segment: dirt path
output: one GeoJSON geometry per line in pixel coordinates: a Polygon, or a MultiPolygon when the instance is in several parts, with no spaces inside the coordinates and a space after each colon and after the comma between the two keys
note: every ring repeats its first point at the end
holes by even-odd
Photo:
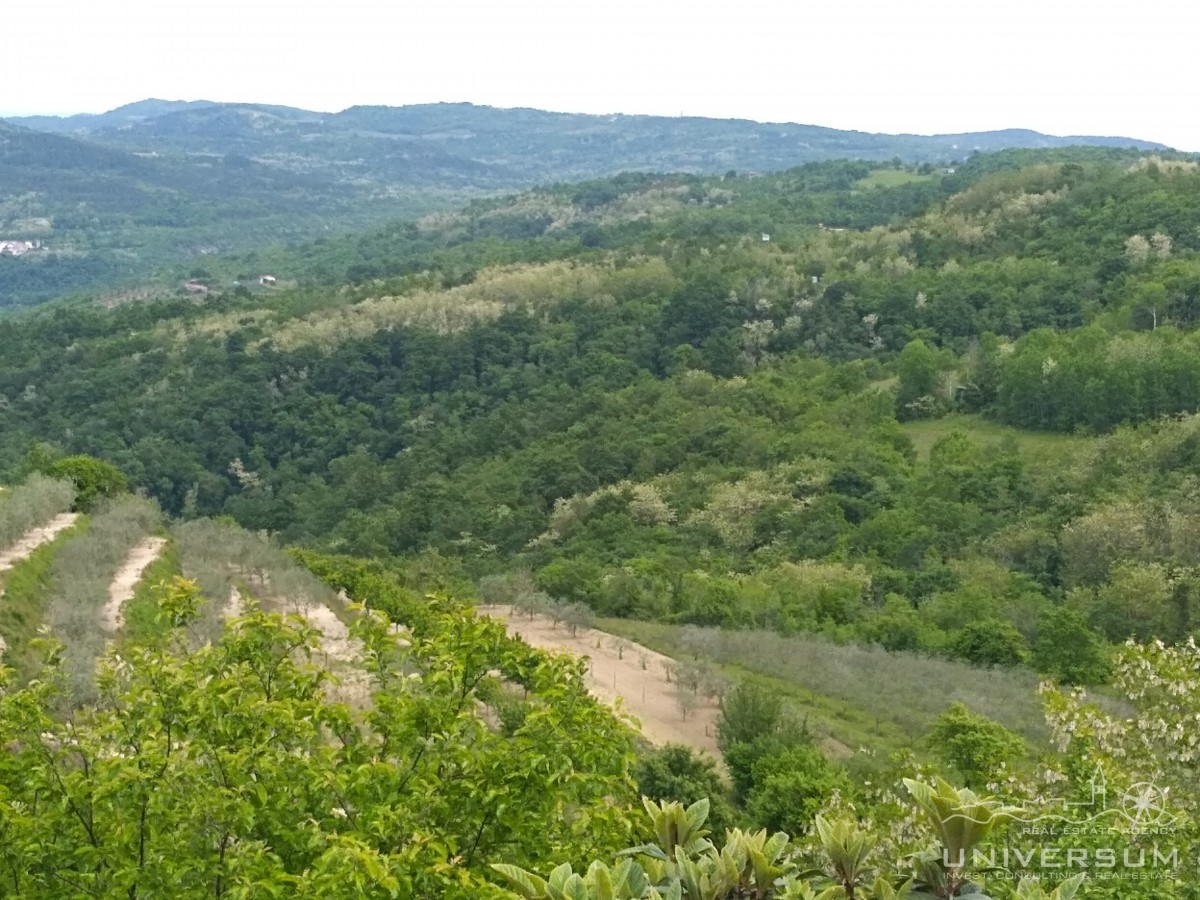
{"type": "Polygon", "coordinates": [[[351,636],[345,623],[325,603],[313,602],[299,605],[295,611],[304,617],[310,625],[320,631],[319,651],[325,657],[321,661],[327,669],[335,675],[339,683],[331,686],[329,692],[332,699],[360,709],[367,707],[371,702],[371,678],[361,666],[364,649],[360,640],[351,636]]]}
{"type": "Polygon", "coordinates": [[[147,567],[157,559],[166,543],[166,538],[158,536],[151,536],[146,538],[131,551],[126,560],[115,576],[109,588],[109,597],[103,612],[104,627],[110,632],[118,632],[123,625],[122,606],[133,597],[136,586],[147,567]]]}
{"type": "Polygon", "coordinates": [[[620,697],[622,708],[638,718],[643,734],[652,744],[681,743],[721,759],[716,744],[717,704],[704,698],[697,698],[696,708],[684,719],[677,698],[676,683],[667,681],[667,667],[675,664],[675,660],[635,643],[592,629],[580,630],[575,637],[563,626],[557,626],[544,617],[527,618],[500,607],[479,607],[476,612],[505,622],[510,633],[521,637],[532,646],[544,650],[569,653],[590,658],[588,686],[593,695],[611,705],[620,697]]]}
{"type": "Polygon", "coordinates": [[[222,615],[225,620],[237,618],[244,614],[244,602],[241,594],[237,587],[230,585],[230,596],[222,615]]]}
{"type": "Polygon", "coordinates": [[[47,523],[30,530],[12,547],[0,553],[0,573],[12,568],[41,546],[51,541],[60,533],[75,523],[79,516],[79,513],[62,513],[47,523]]]}
{"type": "Polygon", "coordinates": [[[350,664],[357,664],[362,657],[363,648],[360,641],[350,636],[347,627],[333,612],[328,606],[315,602],[300,611],[313,627],[317,628],[322,634],[321,647],[331,663],[350,664]]]}

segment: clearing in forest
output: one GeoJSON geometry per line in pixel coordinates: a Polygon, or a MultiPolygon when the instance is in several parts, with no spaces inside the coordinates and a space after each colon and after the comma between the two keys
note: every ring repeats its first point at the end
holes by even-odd
{"type": "Polygon", "coordinates": [[[676,660],[637,644],[594,629],[579,629],[573,636],[566,626],[555,624],[543,615],[530,618],[503,607],[478,607],[477,612],[504,622],[510,633],[523,639],[534,648],[586,657],[590,662],[587,684],[591,693],[604,702],[614,705],[619,697],[621,708],[638,719],[644,736],[653,744],[680,743],[720,758],[716,740],[718,707],[714,701],[697,696],[694,708],[684,717],[679,699],[679,685],[667,676],[677,665],[676,660]]]}
{"type": "Polygon", "coordinates": [[[166,543],[166,537],[150,536],[133,548],[122,566],[116,574],[110,586],[108,599],[103,612],[104,627],[110,632],[119,631],[123,624],[122,606],[134,596],[136,586],[148,566],[158,557],[166,543]]]}

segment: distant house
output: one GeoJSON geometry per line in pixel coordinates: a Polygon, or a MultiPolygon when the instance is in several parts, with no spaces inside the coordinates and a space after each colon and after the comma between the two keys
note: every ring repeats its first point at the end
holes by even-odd
{"type": "Polygon", "coordinates": [[[40,248],[40,242],[28,241],[20,241],[6,240],[0,242],[0,257],[5,255],[15,257],[23,255],[28,252],[40,248]]]}
{"type": "Polygon", "coordinates": [[[276,284],[276,277],[269,275],[261,275],[259,278],[259,284],[265,286],[272,286],[276,284]]]}
{"type": "Polygon", "coordinates": [[[189,281],[184,284],[184,289],[187,293],[195,295],[202,295],[208,293],[208,287],[202,283],[195,281],[189,281]]]}
{"type": "Polygon", "coordinates": [[[770,242],[771,238],[769,233],[762,233],[761,238],[763,242],[770,242]]]}

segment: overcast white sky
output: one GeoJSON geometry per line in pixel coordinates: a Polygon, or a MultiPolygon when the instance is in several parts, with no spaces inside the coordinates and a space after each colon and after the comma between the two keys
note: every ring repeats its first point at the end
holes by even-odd
{"type": "Polygon", "coordinates": [[[697,0],[609,0],[585,3],[564,0],[343,0],[315,3],[298,0],[112,0],[61,0],[53,5],[19,4],[7,12],[0,36],[0,70],[5,72],[0,114],[98,112],[145,97],[275,103],[333,112],[351,105],[457,101],[598,113],[683,114],[798,122],[872,131],[931,133],[1025,127],[1056,134],[1117,134],[1160,141],[1200,152],[1200,116],[1196,116],[1196,42],[1200,11],[1184,0],[1137,4],[1071,0],[1008,0],[984,4],[967,0],[840,0],[706,4],[697,0]]]}

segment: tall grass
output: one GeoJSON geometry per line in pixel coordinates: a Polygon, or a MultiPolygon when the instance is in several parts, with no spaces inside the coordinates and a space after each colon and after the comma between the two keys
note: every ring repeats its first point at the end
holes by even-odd
{"type": "Polygon", "coordinates": [[[51,597],[45,618],[55,634],[65,645],[65,670],[77,699],[86,700],[92,698],[95,661],[102,651],[109,636],[103,626],[102,617],[112,580],[134,547],[145,537],[161,525],[161,512],[155,502],[138,497],[122,497],[103,506],[92,518],[88,529],[81,536],[62,545],[51,566],[51,597]]]}
{"type": "Polygon", "coordinates": [[[47,522],[55,516],[70,510],[75,499],[75,487],[68,481],[55,480],[34,472],[20,485],[0,493],[0,550],[6,549],[17,543],[23,535],[32,529],[47,522]]]}
{"type": "Polygon", "coordinates": [[[219,635],[223,622],[223,614],[233,586],[261,600],[265,608],[286,612],[297,612],[312,604],[324,604],[339,612],[341,605],[331,589],[262,536],[233,525],[206,519],[185,522],[176,529],[175,544],[182,574],[198,583],[202,594],[210,601],[202,610],[198,631],[207,638],[214,639],[219,635]]]}

